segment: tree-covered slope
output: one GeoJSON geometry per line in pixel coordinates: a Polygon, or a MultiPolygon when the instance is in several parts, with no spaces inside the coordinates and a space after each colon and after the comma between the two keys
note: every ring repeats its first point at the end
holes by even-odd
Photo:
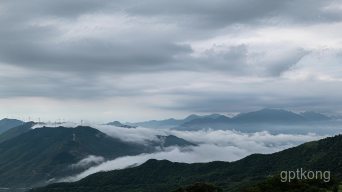
{"type": "Polygon", "coordinates": [[[34,122],[30,122],[9,130],[0,136],[0,187],[28,187],[40,185],[45,185],[48,180],[56,179],[78,173],[95,164],[90,162],[88,166],[70,166],[87,157],[92,156],[98,159],[114,159],[118,157],[130,155],[137,155],[143,153],[149,153],[161,150],[165,147],[176,146],[182,147],[189,146],[195,145],[175,136],[158,136],[156,140],[148,141],[144,144],[126,142],[119,139],[111,137],[97,130],[90,127],[82,127],[70,128],[60,127],[50,128],[46,127],[42,128],[32,129],[34,122]]]}
{"type": "Polygon", "coordinates": [[[40,128],[29,131],[18,136],[0,143],[0,186],[5,187],[12,187],[10,186],[21,187],[32,186],[56,177],[68,175],[73,173],[78,170],[70,170],[69,166],[90,155],[99,156],[110,159],[126,155],[134,155],[148,151],[144,146],[131,143],[127,143],[120,140],[112,138],[101,132],[95,129],[88,127],[66,128],[60,127],[58,128],[40,128]]]}
{"type": "Polygon", "coordinates": [[[339,183],[334,180],[333,179],[328,182],[323,182],[325,181],[315,179],[313,180],[294,180],[291,182],[281,182],[281,178],[279,176],[276,176],[265,179],[264,181],[258,183],[241,189],[240,191],[243,192],[339,192],[339,187],[340,189],[339,183]]]}
{"type": "Polygon", "coordinates": [[[44,188],[32,190],[32,192],[66,192],[77,191],[81,192],[100,191],[141,192],[155,192],[176,190],[180,186],[189,185],[198,182],[208,182],[216,185],[226,191],[236,191],[247,183],[262,180],[270,175],[275,175],[284,170],[294,170],[298,168],[303,168],[313,170],[317,170],[331,171],[334,176],[341,177],[342,169],[342,136],[337,136],[328,138],[315,142],[311,142],[280,152],[268,155],[252,155],[238,161],[232,163],[224,162],[198,163],[193,164],[175,163],[167,161],[162,161],[150,160],[141,166],[128,169],[97,173],[74,183],[67,183],[53,184],[44,188]]]}

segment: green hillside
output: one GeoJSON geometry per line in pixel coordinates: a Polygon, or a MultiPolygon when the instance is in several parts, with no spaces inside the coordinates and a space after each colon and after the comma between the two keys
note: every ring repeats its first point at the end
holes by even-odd
{"type": "Polygon", "coordinates": [[[315,142],[311,142],[280,152],[268,155],[253,155],[238,161],[232,163],[224,162],[198,163],[193,164],[175,163],[165,161],[150,160],[141,166],[128,169],[97,173],[75,183],[67,183],[53,184],[44,188],[32,190],[31,192],[84,192],[109,191],[132,192],[153,192],[170,191],[175,190],[182,186],[190,185],[197,182],[208,182],[216,185],[226,191],[238,191],[247,184],[262,181],[270,175],[276,175],[283,170],[294,170],[298,168],[303,168],[313,170],[319,170],[330,171],[336,178],[341,178],[342,168],[342,136],[335,136],[315,142]]]}
{"type": "Polygon", "coordinates": [[[93,162],[86,166],[70,166],[89,156],[97,156],[102,159],[108,160],[123,156],[154,152],[170,146],[178,146],[182,147],[195,145],[185,140],[171,135],[167,136],[158,136],[156,140],[148,141],[144,144],[125,142],[119,139],[111,137],[97,130],[90,127],[64,128],[66,127],[48,128],[49,127],[31,129],[35,122],[30,122],[25,124],[11,129],[1,135],[0,136],[0,188],[23,188],[42,185],[46,185],[46,182],[79,173],[94,165],[93,162]]]}
{"type": "Polygon", "coordinates": [[[122,142],[121,140],[112,138],[97,130],[89,127],[67,128],[60,127],[58,128],[41,128],[32,130],[13,138],[0,143],[0,186],[5,187],[24,187],[39,184],[53,178],[67,175],[81,171],[69,169],[69,165],[76,163],[89,155],[101,156],[110,159],[126,155],[135,155],[146,151],[145,147],[135,144],[122,142]]]}

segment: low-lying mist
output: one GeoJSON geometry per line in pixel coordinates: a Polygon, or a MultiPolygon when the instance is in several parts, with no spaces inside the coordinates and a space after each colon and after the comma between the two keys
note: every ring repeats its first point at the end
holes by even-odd
{"type": "MultiPolygon", "coordinates": [[[[227,130],[216,130],[210,129],[195,131],[186,131],[166,129],[160,129],[140,127],[134,128],[125,128],[106,125],[101,125],[91,124],[90,126],[99,130],[112,137],[128,142],[133,142],[141,144],[148,144],[147,141],[156,140],[158,135],[174,135],[193,143],[197,144],[197,146],[179,147],[170,147],[158,152],[147,154],[143,154],[135,156],[127,156],[105,161],[100,157],[88,157],[77,164],[72,166],[80,166],[84,164],[89,164],[92,160],[96,161],[95,165],[76,175],[60,179],[57,181],[77,181],[91,174],[101,171],[107,171],[126,168],[132,166],[140,165],[150,159],[167,160],[175,162],[193,163],[197,162],[226,161],[235,161],[245,157],[251,154],[258,153],[267,154],[283,150],[306,142],[320,139],[329,135],[321,135],[313,133],[303,134],[272,134],[266,131],[251,133],[245,133],[237,131],[227,130]]],[[[69,123],[57,125],[73,128],[77,126],[76,124],[69,123]]],[[[36,125],[34,128],[40,127],[36,125]]]]}

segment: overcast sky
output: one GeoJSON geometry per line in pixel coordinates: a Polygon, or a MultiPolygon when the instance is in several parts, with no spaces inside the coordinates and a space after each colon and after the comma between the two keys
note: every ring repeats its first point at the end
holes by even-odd
{"type": "Polygon", "coordinates": [[[300,111],[307,110],[329,113],[342,113],[342,2],[337,0],[293,0],[285,1],[263,0],[143,0],[100,0],[0,0],[0,117],[27,118],[49,120],[55,119],[101,121],[113,120],[132,121],[170,117],[181,117],[191,113],[222,113],[226,114],[254,110],[266,107],[287,109],[300,111]]]}

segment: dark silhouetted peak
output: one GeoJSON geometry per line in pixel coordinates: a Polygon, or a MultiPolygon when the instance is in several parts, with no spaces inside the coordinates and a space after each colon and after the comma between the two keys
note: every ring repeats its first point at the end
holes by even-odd
{"type": "Polygon", "coordinates": [[[150,159],[148,160],[140,166],[145,167],[150,167],[161,166],[170,165],[174,163],[168,160],[160,160],[154,159],[150,159]]]}

